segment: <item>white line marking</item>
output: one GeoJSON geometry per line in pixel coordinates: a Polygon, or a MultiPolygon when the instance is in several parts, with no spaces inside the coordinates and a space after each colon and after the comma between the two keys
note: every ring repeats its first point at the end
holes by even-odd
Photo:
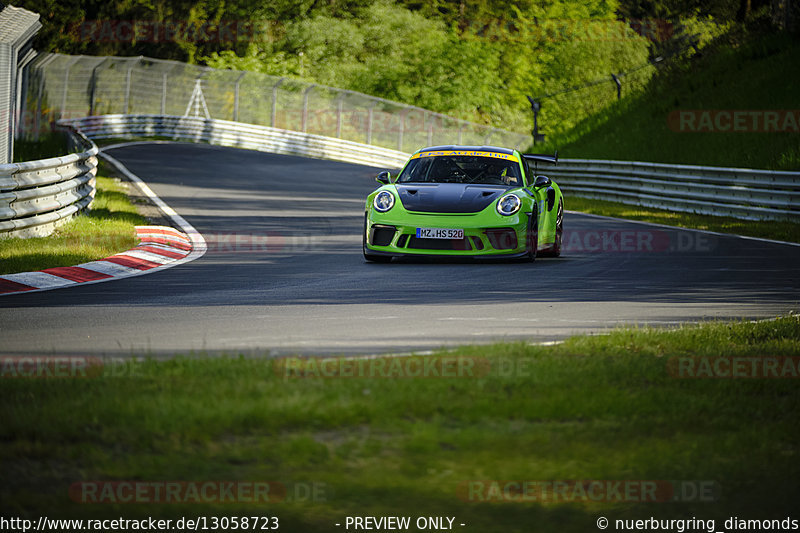
{"type": "Polygon", "coordinates": [[[800,243],[796,243],[755,237],[741,235],[729,233],[724,233],[698,229],[694,228],[689,228],[649,222],[601,215],[585,213],[577,211],[565,210],[565,213],[575,214],[588,217],[613,220],[637,224],[664,228],[668,229],[694,232],[726,237],[730,237],[769,243],[787,245],[796,247],[800,247],[800,243]]]}
{"type": "Polygon", "coordinates": [[[552,341],[532,342],[528,343],[528,345],[533,346],[553,346],[562,344],[566,341],[562,340],[554,340],[552,341]]]}
{"type": "MultiPolygon", "coordinates": [[[[201,257],[207,252],[207,245],[205,240],[201,234],[189,223],[162,200],[137,176],[131,172],[121,163],[111,156],[105,153],[105,150],[121,146],[121,145],[113,145],[108,147],[102,148],[99,155],[129,179],[137,185],[141,192],[145,195],[189,237],[193,245],[193,249],[191,253],[184,258],[159,268],[169,268],[192,261],[201,257]]],[[[124,143],[122,145],[128,145],[124,143]]]]}

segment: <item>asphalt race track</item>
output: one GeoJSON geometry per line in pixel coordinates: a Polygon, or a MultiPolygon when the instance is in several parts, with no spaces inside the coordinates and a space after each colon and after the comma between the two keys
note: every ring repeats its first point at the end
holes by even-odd
{"type": "Polygon", "coordinates": [[[117,148],[110,152],[207,238],[210,251],[199,260],[152,274],[105,283],[0,298],[0,353],[20,355],[172,355],[178,353],[312,354],[401,352],[455,344],[522,339],[533,342],[555,340],[576,333],[600,332],[621,323],[664,325],[709,319],[765,318],[800,310],[800,247],[646,225],[569,213],[565,217],[565,255],[557,259],[538,259],[535,263],[410,260],[385,264],[365,264],[360,250],[365,195],[377,186],[373,178],[378,170],[356,165],[193,144],[153,144],[117,148]]]}

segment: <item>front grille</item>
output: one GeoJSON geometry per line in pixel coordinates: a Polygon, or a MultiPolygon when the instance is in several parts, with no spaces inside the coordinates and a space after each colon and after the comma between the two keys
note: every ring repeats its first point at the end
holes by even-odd
{"type": "Polygon", "coordinates": [[[428,250],[457,251],[462,251],[471,250],[469,242],[466,238],[462,239],[436,239],[418,238],[415,236],[410,236],[408,244],[408,248],[428,250]]]}
{"type": "Polygon", "coordinates": [[[500,250],[516,249],[518,245],[516,231],[511,228],[502,228],[500,229],[490,229],[485,231],[486,234],[493,249],[500,250]]]}
{"type": "Polygon", "coordinates": [[[370,244],[377,246],[389,246],[397,229],[393,226],[386,226],[372,225],[372,236],[370,240],[370,244]]]}

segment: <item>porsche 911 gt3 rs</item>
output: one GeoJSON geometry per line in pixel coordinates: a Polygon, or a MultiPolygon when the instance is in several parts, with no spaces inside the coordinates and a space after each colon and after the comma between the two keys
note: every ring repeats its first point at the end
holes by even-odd
{"type": "Polygon", "coordinates": [[[383,185],[369,195],[366,202],[362,243],[364,257],[367,261],[384,262],[403,256],[473,256],[483,258],[521,258],[533,261],[538,256],[560,256],[562,243],[564,203],[562,192],[555,182],[536,173],[539,163],[557,164],[557,155],[522,154],[516,150],[487,146],[435,146],[416,151],[394,180],[388,171],[381,172],[375,179],[383,185]]]}

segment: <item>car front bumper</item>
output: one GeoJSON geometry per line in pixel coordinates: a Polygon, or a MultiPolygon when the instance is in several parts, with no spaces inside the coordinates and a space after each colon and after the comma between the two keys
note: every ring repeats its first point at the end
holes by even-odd
{"type": "Polygon", "coordinates": [[[403,217],[390,216],[372,211],[367,215],[366,232],[366,247],[369,254],[388,256],[464,256],[510,258],[526,255],[526,242],[529,219],[527,214],[521,213],[508,217],[487,217],[481,213],[473,214],[418,214],[406,213],[403,217]],[[464,239],[426,239],[417,237],[417,228],[431,228],[464,229],[464,239]]]}

